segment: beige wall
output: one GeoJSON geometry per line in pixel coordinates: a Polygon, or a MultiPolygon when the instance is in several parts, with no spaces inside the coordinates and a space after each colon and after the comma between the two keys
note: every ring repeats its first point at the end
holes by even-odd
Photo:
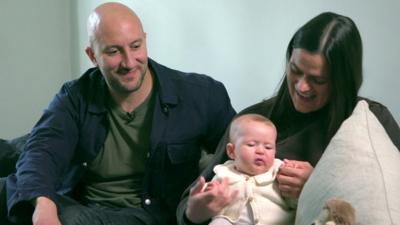
{"type": "MultiPolygon", "coordinates": [[[[400,83],[398,65],[400,26],[400,0],[300,0],[296,1],[290,0],[271,1],[261,0],[202,0],[126,0],[121,1],[134,8],[142,20],[147,33],[149,53],[151,57],[163,64],[179,70],[206,73],[223,82],[227,88],[235,108],[239,110],[272,95],[276,89],[284,68],[284,56],[287,43],[296,29],[312,17],[323,11],[334,11],[352,17],[360,28],[364,44],[364,62],[365,81],[361,90],[362,95],[379,101],[387,105],[397,120],[400,121],[400,104],[399,91],[400,83]]],[[[0,0],[0,66],[1,70],[0,93],[1,110],[0,115],[0,138],[11,138],[28,132],[37,120],[63,82],[77,77],[91,65],[84,52],[87,42],[85,27],[88,14],[96,5],[107,1],[101,0],[0,0]]]]}
{"type": "MultiPolygon", "coordinates": [[[[149,53],[151,57],[168,66],[185,71],[193,71],[208,74],[221,81],[226,85],[234,107],[239,110],[272,95],[276,90],[283,73],[285,52],[289,39],[298,28],[311,18],[324,11],[331,11],[343,14],[352,18],[360,29],[364,46],[364,81],[360,94],[385,104],[399,122],[400,118],[400,79],[398,62],[400,51],[399,39],[400,35],[400,0],[394,0],[282,0],[276,1],[256,0],[183,0],[118,0],[133,8],[141,18],[147,33],[149,53]]],[[[92,0],[90,1],[78,1],[79,16],[82,21],[86,19],[91,9],[108,0],[92,0]]],[[[82,50],[86,44],[85,23],[78,23],[78,29],[83,36],[79,36],[78,45],[82,50]]],[[[80,50],[80,71],[84,71],[91,64],[80,50]]]]}
{"type": "Polygon", "coordinates": [[[30,130],[63,82],[72,78],[71,73],[71,44],[70,1],[62,0],[0,0],[0,7],[0,101],[1,105],[0,112],[0,138],[9,138],[24,134],[30,130]]]}

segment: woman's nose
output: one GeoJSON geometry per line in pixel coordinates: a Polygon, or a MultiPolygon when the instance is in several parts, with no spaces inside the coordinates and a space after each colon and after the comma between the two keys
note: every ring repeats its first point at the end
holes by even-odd
{"type": "Polygon", "coordinates": [[[296,84],[296,88],[299,92],[303,93],[307,92],[311,90],[311,87],[305,76],[304,76],[298,80],[296,84]]]}

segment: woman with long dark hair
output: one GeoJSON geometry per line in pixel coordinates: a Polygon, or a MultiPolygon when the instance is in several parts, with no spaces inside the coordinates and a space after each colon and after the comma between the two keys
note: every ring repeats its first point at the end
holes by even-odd
{"type": "MultiPolygon", "coordinates": [[[[278,132],[276,157],[289,161],[296,166],[281,168],[277,178],[281,194],[287,198],[298,198],[304,185],[328,144],[344,120],[350,116],[358,101],[362,99],[367,101],[370,109],[375,115],[383,126],[395,146],[400,150],[400,128],[386,107],[380,103],[357,96],[362,82],[362,43],[360,34],[354,22],[348,17],[329,12],[325,12],[315,17],[298,29],[290,41],[286,53],[286,69],[279,89],[276,96],[249,107],[238,114],[256,113],[271,119],[276,126],[278,132]]],[[[198,181],[189,189],[185,193],[177,212],[179,224],[205,223],[216,214],[235,197],[234,191],[228,189],[226,180],[219,182],[213,181],[218,188],[214,188],[214,192],[203,192],[202,188],[209,179],[214,175],[213,170],[214,165],[224,162],[228,159],[225,149],[227,141],[226,134],[221,141],[215,156],[198,181]]]]}

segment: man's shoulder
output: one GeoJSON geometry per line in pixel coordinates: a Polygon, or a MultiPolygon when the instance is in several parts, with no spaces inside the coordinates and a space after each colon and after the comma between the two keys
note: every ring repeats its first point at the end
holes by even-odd
{"type": "Polygon", "coordinates": [[[94,110],[104,111],[103,104],[104,106],[104,98],[107,87],[103,77],[99,69],[95,67],[89,69],[78,78],[64,83],[60,90],[57,94],[58,98],[67,99],[75,104],[79,102],[84,102],[85,105],[90,103],[96,105],[96,109],[92,108],[94,110]]]}
{"type": "Polygon", "coordinates": [[[185,72],[167,67],[158,63],[153,60],[150,60],[151,67],[156,74],[157,78],[159,79],[161,84],[168,83],[175,85],[191,87],[196,88],[208,88],[214,86],[221,86],[222,84],[221,82],[216,80],[208,75],[192,72],[185,72]]]}
{"type": "Polygon", "coordinates": [[[103,79],[99,69],[96,67],[92,67],[94,68],[90,68],[84,72],[81,76],[75,79],[68,81],[64,83],[65,86],[74,87],[93,85],[93,84],[101,82],[103,79]]]}
{"type": "Polygon", "coordinates": [[[105,83],[103,78],[98,68],[94,67],[89,69],[85,72],[79,77],[75,79],[67,81],[62,85],[61,89],[59,94],[67,94],[93,95],[93,92],[95,92],[99,91],[100,87],[104,86],[105,83]]]}

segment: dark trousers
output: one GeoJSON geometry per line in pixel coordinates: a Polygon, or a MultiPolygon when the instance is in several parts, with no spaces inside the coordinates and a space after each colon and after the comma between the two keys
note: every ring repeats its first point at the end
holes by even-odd
{"type": "MultiPolygon", "coordinates": [[[[143,209],[139,208],[111,208],[94,205],[88,205],[90,206],[83,205],[73,199],[66,196],[59,196],[59,217],[62,225],[157,225],[152,215],[151,215],[143,209]]],[[[0,178],[0,225],[14,225],[7,220],[6,196],[5,187],[5,178],[0,178]]]]}
{"type": "Polygon", "coordinates": [[[62,225],[121,225],[156,225],[156,223],[152,216],[142,208],[112,208],[96,205],[83,205],[76,201],[68,197],[61,196],[60,203],[59,217],[61,221],[62,225]]]}
{"type": "Polygon", "coordinates": [[[7,219],[7,215],[6,200],[5,183],[6,177],[0,177],[0,224],[3,225],[8,225],[12,224],[8,222],[7,219]]]}

